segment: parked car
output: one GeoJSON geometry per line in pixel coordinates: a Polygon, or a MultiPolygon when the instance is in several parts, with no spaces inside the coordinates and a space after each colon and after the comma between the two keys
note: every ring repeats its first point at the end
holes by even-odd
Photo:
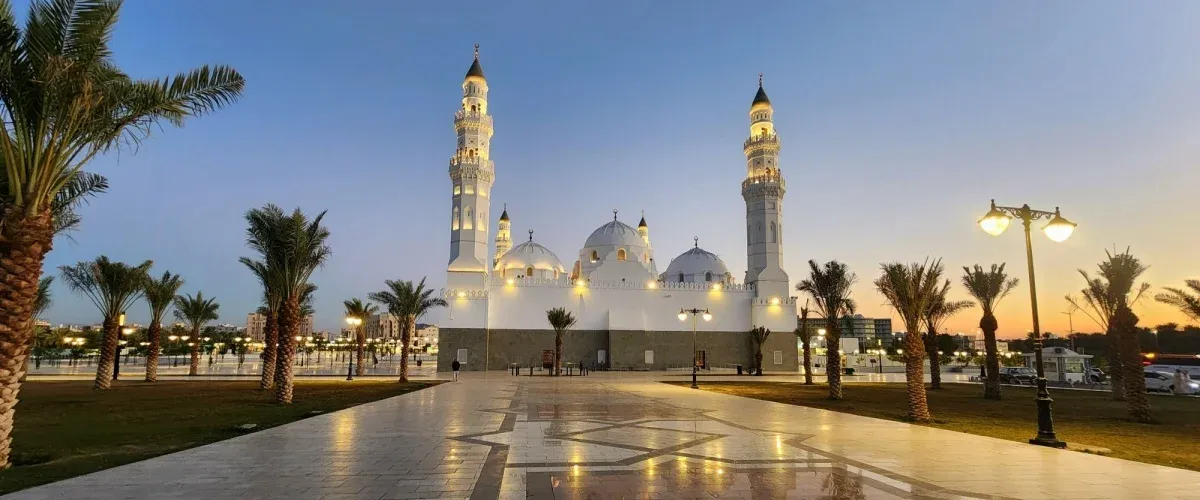
{"type": "Polygon", "coordinates": [[[1021,385],[1026,384],[1033,385],[1036,380],[1036,371],[1031,368],[1025,367],[1001,367],[999,374],[1000,382],[1003,384],[1021,385]]]}
{"type": "Polygon", "coordinates": [[[1106,375],[1101,369],[1093,367],[1094,368],[1090,368],[1087,374],[1087,380],[1094,383],[1100,383],[1106,381],[1106,375]]]}
{"type": "MultiPolygon", "coordinates": [[[[1147,391],[1157,391],[1171,393],[1175,393],[1174,378],[1174,374],[1160,371],[1144,371],[1147,391]]],[[[1200,383],[1194,382],[1190,382],[1187,387],[1181,393],[1190,395],[1200,394],[1200,383]]]]}

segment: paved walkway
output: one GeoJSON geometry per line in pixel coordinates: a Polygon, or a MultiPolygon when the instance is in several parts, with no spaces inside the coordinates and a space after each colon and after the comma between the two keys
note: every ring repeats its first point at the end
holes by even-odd
{"type": "Polygon", "coordinates": [[[459,381],[205,446],[13,494],[10,499],[278,499],[295,500],[453,498],[724,498],[939,499],[956,498],[1149,499],[1194,498],[1200,488],[1200,473],[825,411],[740,398],[656,383],[664,374],[607,374],[559,379],[468,373],[459,381]]]}

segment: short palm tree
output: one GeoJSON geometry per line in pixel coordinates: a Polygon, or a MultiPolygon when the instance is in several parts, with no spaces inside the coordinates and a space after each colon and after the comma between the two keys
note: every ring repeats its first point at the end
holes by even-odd
{"type": "Polygon", "coordinates": [[[771,333],[770,329],[761,326],[750,329],[749,331],[750,336],[755,348],[755,375],[759,376],[763,375],[763,361],[762,348],[771,333]]]}
{"type": "Polygon", "coordinates": [[[575,325],[577,319],[569,312],[565,308],[559,307],[546,311],[548,321],[555,333],[555,355],[553,373],[557,377],[562,373],[563,343],[563,337],[566,332],[575,325]]]}
{"type": "Polygon", "coordinates": [[[152,261],[146,261],[139,265],[133,266],[109,260],[106,256],[101,256],[92,261],[84,261],[72,266],[60,266],[64,282],[70,289],[87,297],[101,311],[103,318],[103,337],[94,385],[95,389],[108,389],[111,385],[120,331],[119,316],[142,296],[146,284],[149,279],[148,271],[152,265],[152,261]]]}
{"type": "Polygon", "coordinates": [[[1001,388],[999,374],[1000,362],[996,334],[999,325],[994,313],[996,305],[1014,289],[1019,285],[1018,278],[1008,278],[1005,269],[1005,264],[991,264],[990,270],[984,270],[978,263],[972,268],[964,267],[962,283],[967,292],[974,298],[981,308],[982,316],[979,322],[979,327],[983,333],[985,346],[985,363],[984,398],[997,400],[1001,399],[1001,388]]]}
{"type": "Polygon", "coordinates": [[[189,376],[197,376],[198,372],[201,347],[202,343],[201,332],[206,323],[219,319],[218,311],[219,305],[214,298],[205,298],[200,291],[194,297],[189,294],[179,295],[174,298],[175,318],[185,323],[190,331],[190,361],[189,376]]]}
{"type": "Polygon", "coordinates": [[[1121,253],[1106,252],[1107,259],[1098,265],[1098,276],[1093,278],[1085,271],[1079,270],[1089,285],[1083,290],[1084,300],[1091,310],[1089,316],[1093,313],[1099,315],[1107,313],[1107,330],[1117,337],[1119,364],[1114,366],[1114,370],[1120,369],[1124,395],[1131,418],[1139,422],[1150,422],[1152,418],[1150,404],[1146,390],[1137,323],[1139,319],[1132,311],[1131,307],[1141,300],[1150,288],[1148,283],[1137,284],[1137,280],[1148,268],[1128,250],[1121,253]]]}
{"type": "Polygon", "coordinates": [[[938,348],[937,335],[946,320],[963,310],[974,306],[970,301],[953,301],[946,299],[951,285],[948,279],[937,290],[924,315],[925,322],[928,335],[925,340],[927,354],[930,360],[931,388],[941,390],[940,368],[941,364],[941,356],[938,348]]]}
{"type": "Polygon", "coordinates": [[[150,383],[157,380],[158,359],[161,347],[161,340],[162,320],[166,311],[171,305],[184,282],[181,276],[169,272],[165,272],[160,279],[150,278],[147,282],[144,294],[151,311],[151,318],[147,333],[147,351],[145,380],[150,383]]]}
{"type": "MultiPolygon", "coordinates": [[[[0,166],[6,173],[0,179],[0,260],[0,302],[6,304],[0,314],[0,366],[11,366],[28,346],[26,335],[45,255],[51,250],[54,232],[79,222],[71,207],[83,197],[100,192],[99,177],[81,171],[97,155],[127,146],[135,146],[164,124],[182,126],[188,118],[205,114],[230,104],[241,94],[245,81],[234,69],[225,66],[203,67],[163,79],[134,80],[120,70],[109,46],[122,2],[118,0],[52,0],[31,2],[24,27],[19,26],[10,1],[0,1],[0,124],[0,166]]],[[[0,421],[9,422],[19,391],[16,369],[0,377],[0,421]]],[[[7,434],[12,426],[0,425],[0,468],[8,467],[7,434]]]]}
{"type": "Polygon", "coordinates": [[[1169,287],[1165,288],[1166,293],[1155,294],[1155,300],[1162,303],[1172,306],[1178,309],[1186,316],[1194,321],[1200,321],[1200,280],[1192,279],[1184,281],[1187,289],[1173,288],[1169,287]]]}
{"type": "Polygon", "coordinates": [[[262,361],[262,367],[260,379],[260,390],[266,390],[272,388],[275,380],[278,337],[278,313],[281,300],[280,287],[274,284],[278,276],[274,269],[270,268],[262,261],[242,257],[238,260],[251,271],[259,281],[263,289],[263,304],[256,312],[264,317],[262,361]]]}
{"type": "Polygon", "coordinates": [[[816,312],[824,318],[826,330],[826,350],[827,354],[826,373],[829,386],[829,399],[842,399],[840,337],[840,323],[837,318],[854,314],[857,305],[850,297],[850,290],[857,278],[855,274],[849,271],[848,266],[835,260],[819,266],[816,261],[809,260],[810,276],[796,285],[797,291],[807,293],[815,303],[816,312]]]}
{"type": "Polygon", "coordinates": [[[363,326],[369,318],[378,313],[378,306],[354,297],[353,299],[344,301],[345,315],[349,318],[357,318],[363,322],[358,325],[355,333],[356,337],[356,347],[358,359],[356,365],[356,374],[360,376],[364,375],[365,365],[364,359],[366,340],[365,332],[363,326]]]}
{"type": "Polygon", "coordinates": [[[412,336],[415,332],[417,321],[434,308],[447,306],[447,302],[443,298],[433,296],[434,290],[425,288],[425,277],[417,284],[408,280],[385,280],[386,289],[368,294],[369,299],[382,305],[401,321],[401,359],[400,382],[408,382],[408,357],[412,336]]]}
{"type": "Polygon", "coordinates": [[[808,299],[804,305],[800,310],[799,326],[795,332],[800,338],[802,346],[803,362],[805,385],[813,385],[812,362],[811,355],[812,351],[811,346],[811,331],[807,326],[807,320],[810,312],[808,299]]]}
{"type": "Polygon", "coordinates": [[[942,272],[940,259],[930,263],[886,263],[882,265],[882,276],[875,281],[875,286],[901,318],[906,328],[903,357],[905,362],[908,399],[908,418],[917,421],[929,421],[932,417],[929,410],[924,383],[923,364],[924,346],[921,337],[921,323],[937,293],[942,272]]]}

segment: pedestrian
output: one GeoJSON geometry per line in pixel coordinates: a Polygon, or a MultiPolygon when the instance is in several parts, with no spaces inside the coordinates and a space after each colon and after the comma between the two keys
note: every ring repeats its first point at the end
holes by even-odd
{"type": "Polygon", "coordinates": [[[458,381],[459,373],[461,366],[460,362],[456,358],[451,365],[453,376],[453,381],[458,381]]]}
{"type": "Polygon", "coordinates": [[[1178,395],[1182,395],[1187,394],[1187,387],[1184,372],[1180,369],[1176,369],[1172,380],[1173,394],[1178,395]]]}

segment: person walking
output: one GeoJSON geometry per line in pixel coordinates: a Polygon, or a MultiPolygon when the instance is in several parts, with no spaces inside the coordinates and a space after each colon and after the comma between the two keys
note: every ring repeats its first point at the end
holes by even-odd
{"type": "Polygon", "coordinates": [[[453,376],[453,381],[458,381],[459,373],[461,366],[460,362],[456,358],[451,365],[453,376]]]}

